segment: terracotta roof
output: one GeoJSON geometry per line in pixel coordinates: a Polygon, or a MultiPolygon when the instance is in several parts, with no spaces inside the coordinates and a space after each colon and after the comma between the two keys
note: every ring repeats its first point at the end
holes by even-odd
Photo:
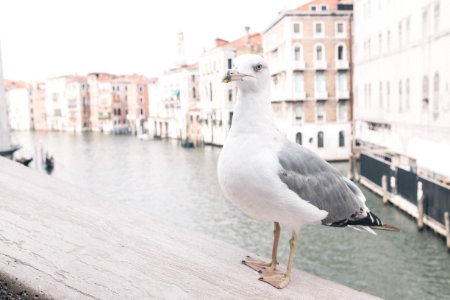
{"type": "Polygon", "coordinates": [[[251,49],[256,51],[260,51],[262,47],[262,35],[259,33],[250,34],[248,33],[249,27],[246,28],[247,34],[235,40],[231,41],[227,41],[223,39],[217,38],[215,39],[216,44],[214,49],[219,48],[247,48],[245,47],[251,48],[251,49]]]}
{"type": "MultiPolygon", "coordinates": [[[[293,10],[298,11],[311,11],[310,6],[311,5],[319,5],[317,6],[323,5],[327,5],[327,11],[333,10],[337,10],[337,5],[340,4],[353,4],[353,0],[313,0],[293,10]]],[[[316,12],[321,12],[320,8],[317,8],[316,12]]]]}
{"type": "Polygon", "coordinates": [[[4,80],[4,82],[5,88],[9,90],[14,89],[20,89],[27,88],[27,83],[23,81],[16,81],[8,80],[4,80]]]}

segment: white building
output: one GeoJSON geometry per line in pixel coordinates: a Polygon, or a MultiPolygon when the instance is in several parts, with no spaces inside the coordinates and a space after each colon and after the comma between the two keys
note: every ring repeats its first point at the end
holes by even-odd
{"type": "Polygon", "coordinates": [[[47,119],[47,128],[50,130],[80,132],[86,129],[88,125],[86,112],[88,109],[87,83],[84,77],[73,75],[67,75],[46,80],[45,99],[45,108],[47,119]]]}
{"type": "Polygon", "coordinates": [[[200,98],[199,107],[199,113],[201,125],[201,130],[205,144],[218,145],[223,145],[229,130],[231,126],[236,94],[236,85],[234,82],[226,84],[222,82],[223,77],[227,70],[232,68],[234,59],[239,55],[245,53],[256,53],[261,54],[261,34],[250,34],[247,26],[245,36],[231,42],[220,39],[216,39],[216,47],[202,54],[199,60],[199,94],[200,98]]]}
{"type": "Polygon", "coordinates": [[[351,151],[351,75],[350,62],[352,6],[350,1],[327,0],[314,0],[295,9],[281,12],[278,17],[263,33],[263,44],[264,56],[268,62],[272,78],[271,92],[272,96],[272,105],[275,114],[277,126],[292,142],[296,142],[312,150],[324,159],[331,160],[345,160],[349,158],[351,151]]]}
{"type": "Polygon", "coordinates": [[[391,157],[395,164],[416,166],[422,171],[450,177],[450,161],[448,157],[450,150],[450,1],[438,0],[391,1],[384,0],[380,1],[356,0],[355,4],[354,31],[354,82],[353,86],[355,98],[354,109],[356,138],[365,144],[391,157]]]}
{"type": "Polygon", "coordinates": [[[25,82],[6,81],[6,97],[9,109],[9,125],[12,130],[30,130],[32,126],[31,117],[31,106],[30,91],[27,86],[25,82]]]}
{"type": "Polygon", "coordinates": [[[169,70],[160,75],[156,81],[154,80],[148,85],[149,93],[149,118],[148,127],[151,135],[158,137],[181,139],[189,139],[190,112],[192,108],[196,107],[199,100],[198,91],[198,64],[186,64],[183,33],[178,33],[176,46],[178,54],[176,60],[177,67],[169,70]]]}
{"type": "Polygon", "coordinates": [[[1,52],[1,46],[0,48],[0,152],[7,151],[11,150],[11,144],[10,131],[8,119],[8,108],[6,98],[4,82],[3,73],[2,57],[1,52]]]}

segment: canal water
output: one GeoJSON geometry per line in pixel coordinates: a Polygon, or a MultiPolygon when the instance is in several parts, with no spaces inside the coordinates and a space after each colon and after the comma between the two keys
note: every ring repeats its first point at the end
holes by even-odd
{"type": "MultiPolygon", "coordinates": [[[[51,175],[103,196],[105,200],[125,203],[149,214],[154,215],[195,231],[203,233],[269,258],[271,253],[273,224],[252,219],[246,216],[224,199],[217,182],[216,163],[221,149],[209,147],[192,149],[181,148],[176,141],[141,141],[131,136],[111,136],[99,134],[87,134],[15,132],[13,138],[24,146],[22,153],[34,155],[39,145],[55,157],[55,169],[51,175]]],[[[295,267],[348,286],[387,299],[450,299],[450,255],[447,251],[443,239],[437,237],[430,231],[418,232],[414,221],[391,206],[384,206],[379,198],[366,189],[362,188],[367,200],[367,205],[387,223],[393,224],[402,229],[400,233],[379,232],[377,236],[348,229],[314,226],[303,229],[299,234],[299,246],[295,260],[295,267]]],[[[286,263],[290,233],[283,229],[280,244],[280,262],[286,263]]],[[[345,175],[348,171],[348,163],[333,164],[345,175]]]]}

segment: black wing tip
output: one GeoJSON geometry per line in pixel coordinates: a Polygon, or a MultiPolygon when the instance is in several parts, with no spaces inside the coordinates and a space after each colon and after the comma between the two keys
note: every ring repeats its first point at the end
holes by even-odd
{"type": "Polygon", "coordinates": [[[328,226],[337,227],[345,227],[349,225],[357,226],[366,226],[376,230],[382,230],[394,232],[399,232],[400,230],[396,227],[392,225],[388,224],[383,224],[383,223],[380,218],[379,218],[374,214],[372,212],[368,212],[366,217],[361,219],[354,220],[348,219],[343,220],[329,224],[327,224],[328,226]]]}

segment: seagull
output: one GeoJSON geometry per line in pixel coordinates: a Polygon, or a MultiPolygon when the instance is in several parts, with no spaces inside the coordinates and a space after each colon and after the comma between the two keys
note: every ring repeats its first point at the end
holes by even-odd
{"type": "Polygon", "coordinates": [[[270,74],[267,63],[262,57],[254,54],[244,54],[236,58],[234,68],[227,71],[223,79],[225,83],[235,81],[238,89],[232,125],[218,160],[218,182],[226,198],[251,218],[274,222],[274,238],[271,261],[267,262],[248,256],[241,262],[262,274],[260,280],[280,289],[287,286],[291,278],[293,260],[297,244],[297,232],[306,225],[319,224],[334,227],[351,227],[357,230],[374,233],[373,228],[391,231],[399,231],[396,227],[384,223],[367,208],[363,193],[352,181],[343,176],[332,166],[312,151],[298,144],[290,142],[276,127],[270,99],[270,74]],[[293,232],[289,242],[290,250],[285,273],[277,271],[277,252],[281,225],[285,226],[293,232]]]}

